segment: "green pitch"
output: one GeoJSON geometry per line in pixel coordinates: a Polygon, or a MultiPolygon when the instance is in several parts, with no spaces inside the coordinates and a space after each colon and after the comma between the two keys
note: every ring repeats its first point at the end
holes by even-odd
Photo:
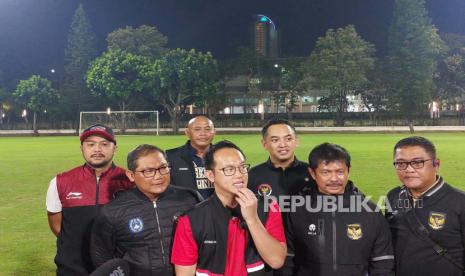
{"type": "MultiPolygon", "coordinates": [[[[79,141],[77,137],[2,137],[0,143],[0,275],[53,275],[55,268],[53,260],[55,253],[55,238],[48,228],[45,206],[45,196],[49,181],[56,174],[83,163],[79,148],[79,141]]],[[[300,134],[300,144],[297,150],[298,159],[305,160],[313,146],[323,142],[331,142],[340,144],[347,148],[352,156],[351,178],[365,194],[372,195],[375,202],[391,188],[398,184],[392,164],[392,148],[396,141],[409,135],[405,134],[300,134]]],[[[465,133],[434,133],[424,135],[436,144],[438,151],[438,157],[442,160],[440,171],[448,182],[464,190],[463,172],[465,168],[465,133]]],[[[117,164],[125,166],[125,157],[129,150],[142,143],[154,144],[164,149],[175,147],[185,142],[185,136],[119,136],[118,141],[118,150],[115,160],[117,164]]],[[[249,162],[253,165],[263,162],[267,157],[267,153],[261,147],[259,135],[217,135],[216,140],[227,139],[236,143],[244,150],[249,162]]]]}

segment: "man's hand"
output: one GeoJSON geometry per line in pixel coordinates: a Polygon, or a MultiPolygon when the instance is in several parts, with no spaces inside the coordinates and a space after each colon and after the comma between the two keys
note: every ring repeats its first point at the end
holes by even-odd
{"type": "Polygon", "coordinates": [[[239,189],[236,195],[236,200],[240,206],[241,210],[241,213],[245,221],[248,225],[252,223],[257,223],[255,222],[259,221],[257,210],[257,198],[253,192],[247,188],[241,188],[243,189],[239,189]]]}

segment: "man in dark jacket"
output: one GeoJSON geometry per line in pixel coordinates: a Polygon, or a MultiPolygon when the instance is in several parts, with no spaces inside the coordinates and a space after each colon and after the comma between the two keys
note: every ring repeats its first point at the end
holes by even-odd
{"type": "Polygon", "coordinates": [[[204,116],[196,116],[189,121],[185,131],[186,136],[189,138],[185,145],[172,149],[166,151],[171,168],[171,184],[197,190],[205,200],[207,198],[212,194],[214,189],[212,184],[205,175],[204,157],[206,152],[209,148],[214,137],[215,133],[213,122],[208,118],[204,116]]]}
{"type": "Polygon", "coordinates": [[[131,270],[131,275],[173,275],[173,269],[169,261],[173,229],[176,218],[182,213],[200,201],[200,196],[194,191],[180,187],[170,186],[170,170],[164,151],[152,145],[140,145],[128,154],[127,162],[129,167],[126,173],[129,179],[135,183],[135,188],[120,195],[113,201],[104,207],[95,222],[92,231],[91,255],[95,265],[99,266],[114,258],[121,258],[129,262],[131,270]]]}
{"type": "Polygon", "coordinates": [[[294,254],[295,271],[287,271],[286,275],[322,275],[326,276],[337,275],[393,275],[394,259],[389,226],[376,206],[362,195],[349,180],[350,156],[346,150],[340,146],[334,144],[324,143],[314,148],[309,155],[310,173],[317,185],[306,189],[302,193],[305,198],[305,203],[298,206],[290,206],[296,210],[288,213],[287,237],[289,254],[294,254]]]}
{"type": "Polygon", "coordinates": [[[127,179],[124,169],[116,166],[112,161],[117,148],[114,134],[111,128],[101,125],[93,125],[83,131],[80,137],[82,154],[85,160],[85,164],[58,175],[51,180],[46,197],[46,205],[48,213],[48,219],[51,230],[57,237],[57,253],[55,259],[57,267],[57,275],[86,275],[92,271],[93,266],[89,254],[91,224],[98,213],[100,205],[106,204],[112,199],[115,192],[131,188],[133,184],[127,179]]]}
{"type": "Polygon", "coordinates": [[[400,276],[439,275],[444,276],[464,275],[465,249],[465,194],[445,182],[438,174],[440,162],[436,155],[436,149],[432,142],[422,137],[409,137],[401,140],[394,146],[394,165],[399,179],[402,185],[391,190],[388,195],[386,216],[391,227],[393,237],[396,260],[396,274],[400,276]]]}

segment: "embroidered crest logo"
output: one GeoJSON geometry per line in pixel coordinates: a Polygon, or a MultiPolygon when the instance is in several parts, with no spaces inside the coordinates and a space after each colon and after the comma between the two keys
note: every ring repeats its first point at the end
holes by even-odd
{"type": "Polygon", "coordinates": [[[272,192],[272,189],[270,185],[268,184],[260,184],[257,190],[258,195],[261,196],[270,196],[272,192]]]}
{"type": "Polygon", "coordinates": [[[359,224],[348,224],[347,227],[347,235],[350,239],[355,240],[359,240],[362,236],[363,235],[361,225],[359,224]]]}
{"type": "Polygon", "coordinates": [[[82,193],[80,192],[70,192],[66,195],[66,199],[82,199],[82,193]]]}
{"type": "Polygon", "coordinates": [[[308,228],[309,229],[308,234],[309,235],[316,235],[317,233],[316,229],[316,225],[314,224],[310,224],[308,228]]]}
{"type": "Polygon", "coordinates": [[[131,232],[136,233],[141,232],[143,230],[144,226],[143,221],[139,218],[134,218],[129,221],[129,228],[131,232]]]}
{"type": "Polygon", "coordinates": [[[446,218],[446,214],[437,212],[431,212],[428,218],[428,223],[431,228],[435,230],[439,230],[443,228],[445,224],[446,218]]]}

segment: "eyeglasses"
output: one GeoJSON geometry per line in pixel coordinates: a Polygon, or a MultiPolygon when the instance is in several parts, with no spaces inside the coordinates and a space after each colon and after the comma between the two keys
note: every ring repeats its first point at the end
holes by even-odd
{"type": "Polygon", "coordinates": [[[393,162],[394,167],[398,170],[405,170],[407,169],[409,165],[414,169],[420,169],[424,167],[425,162],[432,160],[433,159],[428,159],[424,160],[420,160],[404,161],[397,161],[393,162]]]}
{"type": "Polygon", "coordinates": [[[231,166],[230,166],[219,169],[216,170],[221,170],[225,176],[231,176],[235,174],[236,173],[236,169],[238,169],[241,174],[247,174],[250,167],[250,164],[244,164],[237,167],[231,166]]]}
{"type": "Polygon", "coordinates": [[[136,172],[140,172],[146,178],[150,178],[155,176],[157,172],[157,170],[160,174],[161,175],[165,175],[169,173],[170,171],[170,167],[168,166],[162,166],[158,168],[152,168],[144,170],[138,171],[134,171],[136,172]]]}

